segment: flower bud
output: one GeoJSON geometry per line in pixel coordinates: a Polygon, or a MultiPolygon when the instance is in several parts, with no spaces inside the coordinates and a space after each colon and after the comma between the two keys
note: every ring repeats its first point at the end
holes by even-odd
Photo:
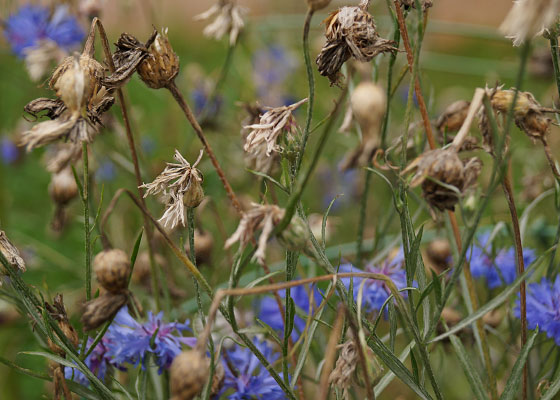
{"type": "Polygon", "coordinates": [[[96,256],[93,263],[95,273],[98,281],[103,288],[112,293],[118,293],[125,289],[126,289],[131,269],[129,259],[126,253],[119,249],[104,250],[96,256]]]}
{"type": "Polygon", "coordinates": [[[322,9],[328,6],[331,2],[331,0],[306,0],[308,6],[310,10],[314,12],[322,9]]]}
{"type": "Polygon", "coordinates": [[[351,105],[352,111],[362,131],[363,137],[371,137],[379,134],[379,129],[381,126],[382,120],[386,110],[386,95],[384,90],[378,85],[370,81],[365,81],[357,85],[351,96],[351,105]]]}
{"type": "Polygon", "coordinates": [[[295,215],[286,229],[280,234],[278,238],[281,243],[288,249],[292,251],[299,251],[303,250],[306,246],[310,238],[308,227],[302,218],[296,215],[295,215]]]}
{"type": "Polygon", "coordinates": [[[109,320],[117,313],[120,308],[126,304],[127,300],[127,294],[123,293],[114,294],[106,293],[86,303],[84,307],[84,311],[81,320],[85,331],[87,331],[95,329],[105,322],[109,320]]]}
{"type": "Polygon", "coordinates": [[[167,30],[163,30],[161,34],[159,32],[149,50],[149,56],[143,62],[139,64],[137,71],[141,78],[148,87],[155,89],[163,88],[173,81],[179,71],[179,59],[170,44],[167,35],[167,30]]]}
{"type": "Polygon", "coordinates": [[[78,195],[78,187],[71,169],[68,167],[57,173],[52,175],[51,182],[49,186],[49,193],[52,200],[58,205],[63,206],[67,204],[78,195]]]}
{"type": "MultiPolygon", "coordinates": [[[[186,208],[195,208],[201,203],[204,198],[204,192],[202,187],[202,183],[203,179],[200,180],[195,178],[196,179],[192,179],[188,188],[185,192],[183,198],[183,202],[186,208]]],[[[199,174],[202,178],[202,174],[198,171],[199,174]]]]}
{"type": "Polygon", "coordinates": [[[208,378],[209,360],[205,357],[195,350],[188,350],[182,352],[174,359],[170,369],[170,383],[172,400],[190,400],[195,398],[201,391],[208,378]]]}
{"type": "MultiPolygon", "coordinates": [[[[203,231],[199,229],[196,229],[194,235],[194,241],[196,262],[198,266],[210,263],[212,253],[214,244],[214,240],[212,234],[207,231],[203,231]]],[[[185,250],[187,254],[190,254],[190,245],[188,240],[185,245],[185,250]]]]}

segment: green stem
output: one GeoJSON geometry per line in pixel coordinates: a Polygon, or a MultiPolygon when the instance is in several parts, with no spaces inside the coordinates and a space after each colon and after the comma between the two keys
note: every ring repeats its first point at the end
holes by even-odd
{"type": "Polygon", "coordinates": [[[82,199],[84,211],[84,221],[85,243],[85,269],[86,277],[85,275],[86,293],[86,301],[91,301],[91,274],[92,276],[91,262],[90,220],[89,211],[89,183],[88,160],[88,147],[87,142],[83,141],[82,146],[83,172],[83,186],[82,199]]]}
{"type": "MultiPolygon", "coordinates": [[[[187,207],[187,226],[189,246],[189,257],[193,265],[196,267],[195,240],[195,229],[194,212],[194,208],[190,207],[187,207]]],[[[194,276],[192,277],[195,290],[197,303],[199,315],[204,324],[205,319],[202,305],[200,288],[198,283],[194,276]]]]}
{"type": "Polygon", "coordinates": [[[559,54],[558,49],[559,43],[556,34],[551,34],[549,38],[551,50],[551,53],[553,65],[555,80],[557,87],[559,95],[560,93],[560,75],[559,54]]]}
{"type": "Polygon", "coordinates": [[[368,197],[372,175],[371,169],[373,164],[369,161],[368,167],[365,174],[365,179],[363,191],[361,198],[360,205],[360,209],[358,225],[358,233],[356,249],[356,265],[358,268],[362,268],[364,254],[363,247],[363,243],[365,227],[365,223],[367,215],[367,207],[368,197]]]}

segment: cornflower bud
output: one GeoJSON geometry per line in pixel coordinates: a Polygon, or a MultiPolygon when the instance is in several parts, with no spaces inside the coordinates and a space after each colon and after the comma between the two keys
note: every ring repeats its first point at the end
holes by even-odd
{"type": "Polygon", "coordinates": [[[112,249],[110,250],[105,250],[97,254],[93,262],[93,266],[96,277],[101,286],[110,293],[117,293],[121,292],[127,288],[131,268],[128,256],[125,252],[119,249],[112,249]]]}
{"type": "Polygon", "coordinates": [[[167,36],[167,28],[155,36],[155,39],[148,49],[149,55],[138,65],[137,72],[149,88],[158,89],[165,87],[173,81],[179,72],[179,59],[177,55],[173,50],[167,36]]]}
{"type": "Polygon", "coordinates": [[[188,350],[182,352],[174,359],[170,369],[170,384],[172,400],[190,400],[195,398],[201,391],[208,378],[209,360],[199,352],[195,350],[188,350]]]}
{"type": "Polygon", "coordinates": [[[438,132],[442,135],[445,133],[453,133],[458,131],[461,127],[468,113],[470,102],[463,100],[458,100],[458,101],[451,103],[443,112],[438,118],[436,125],[438,132]]]}

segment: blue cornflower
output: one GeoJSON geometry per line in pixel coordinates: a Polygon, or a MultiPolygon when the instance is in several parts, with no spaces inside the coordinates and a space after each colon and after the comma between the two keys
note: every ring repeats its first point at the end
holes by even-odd
{"type": "Polygon", "coordinates": [[[218,114],[221,108],[223,101],[223,97],[218,95],[213,98],[211,103],[209,105],[208,103],[212,94],[208,87],[204,85],[200,84],[191,92],[191,97],[193,101],[194,109],[196,115],[200,115],[204,110],[206,114],[211,116],[218,114]]]}
{"type": "Polygon", "coordinates": [[[337,195],[342,195],[332,204],[331,213],[347,206],[355,204],[355,200],[359,195],[361,188],[359,177],[360,175],[358,169],[349,169],[341,172],[337,166],[330,166],[321,169],[318,175],[324,191],[322,195],[322,206],[326,209],[337,195]]]}
{"type": "MultiPolygon", "coordinates": [[[[284,322],[277,302],[275,298],[271,296],[263,299],[260,304],[260,311],[258,317],[273,329],[283,335],[284,329],[284,322]]],[[[291,287],[290,295],[294,302],[295,306],[306,314],[309,312],[310,302],[310,298],[313,294],[314,305],[313,303],[313,310],[321,303],[322,298],[318,290],[314,287],[311,292],[307,286],[301,286],[291,287]]],[[[296,315],[294,319],[294,329],[291,335],[292,339],[296,342],[302,332],[305,330],[306,322],[302,317],[296,315]]],[[[279,291],[279,296],[285,299],[285,291],[279,291]]]]}
{"type": "Polygon", "coordinates": [[[7,165],[16,162],[19,156],[19,150],[16,144],[11,140],[7,137],[3,136],[5,137],[0,138],[0,158],[3,163],[7,165]]]}
{"type": "Polygon", "coordinates": [[[297,59],[292,56],[282,45],[272,45],[256,51],[252,61],[253,67],[253,80],[261,103],[270,106],[275,107],[294,103],[286,103],[289,99],[286,93],[285,83],[290,76],[293,75],[298,65],[297,59]]]}
{"type": "MultiPolygon", "coordinates": [[[[380,267],[369,265],[362,271],[351,264],[344,264],[340,266],[339,272],[366,272],[383,274],[390,278],[399,290],[407,287],[406,272],[403,268],[405,261],[402,247],[396,255],[387,258],[380,267]]],[[[380,280],[367,279],[364,285],[362,294],[363,298],[362,306],[364,306],[367,312],[380,311],[384,303],[391,293],[385,282],[380,280]]],[[[353,278],[353,291],[354,299],[357,300],[362,282],[365,278],[353,278]]],[[[342,278],[341,280],[348,289],[351,278],[342,278]]],[[[407,291],[401,292],[403,297],[407,297],[407,291]]]]}
{"type": "MultiPolygon", "coordinates": [[[[553,282],[543,277],[540,283],[532,283],[528,285],[527,296],[527,320],[529,329],[534,329],[538,326],[541,331],[546,332],[548,337],[554,339],[555,343],[560,346],[560,275],[557,275],[553,282]]],[[[520,319],[520,300],[517,299],[513,314],[520,319]]]]}
{"type": "Polygon", "coordinates": [[[116,176],[116,171],[114,163],[110,159],[106,159],[101,161],[97,170],[95,174],[95,177],[98,182],[106,182],[113,181],[116,176]]]}
{"type": "MultiPolygon", "coordinates": [[[[245,400],[266,398],[268,400],[281,400],[286,399],[285,394],[271,375],[261,364],[257,357],[247,348],[236,345],[235,349],[227,351],[227,362],[223,360],[223,366],[225,370],[225,376],[222,394],[234,390],[226,397],[231,400],[245,400]],[[232,371],[231,367],[234,367],[236,371],[232,371]]],[[[260,341],[254,338],[253,343],[270,363],[274,363],[279,358],[279,354],[274,352],[265,341],[260,341]]]]}
{"type": "Polygon", "coordinates": [[[159,374],[170,366],[175,356],[181,352],[182,343],[192,348],[196,343],[196,338],[191,337],[175,336],[173,332],[181,334],[186,331],[190,331],[188,319],[182,324],[177,322],[169,323],[163,323],[163,311],[155,315],[148,311],[148,321],[142,324],[136,321],[129,313],[127,307],[123,307],[117,314],[106,335],[107,339],[111,342],[107,354],[115,364],[121,365],[125,363],[136,365],[141,362],[142,368],[146,368],[145,361],[149,354],[155,355],[155,361],[159,368],[159,374]]]}
{"type": "Polygon", "coordinates": [[[17,12],[9,17],[5,22],[4,33],[7,40],[10,44],[14,53],[21,57],[25,56],[25,50],[38,45],[40,40],[48,39],[54,42],[62,49],[69,51],[83,40],[85,34],[75,17],[69,14],[67,6],[58,6],[52,15],[47,8],[37,5],[24,5],[17,12]]]}
{"type": "MultiPolygon", "coordinates": [[[[103,381],[107,372],[108,367],[111,363],[111,359],[107,355],[108,349],[111,344],[108,338],[104,337],[96,346],[92,352],[88,355],[84,361],[86,365],[99,379],[103,381]]],[[[89,381],[82,372],[75,368],[65,368],[65,379],[71,379],[85,386],[89,386],[89,381]]],[[[87,348],[88,350],[93,342],[93,338],[89,338],[87,348]]]]}
{"type": "MultiPolygon", "coordinates": [[[[516,256],[514,247],[500,250],[492,257],[493,252],[491,244],[487,245],[490,235],[486,233],[479,236],[478,239],[479,245],[473,245],[467,253],[467,260],[469,261],[471,270],[473,277],[478,279],[485,278],[489,289],[491,289],[510,284],[517,278],[516,256]]],[[[535,259],[535,255],[534,250],[524,247],[523,252],[525,265],[531,264],[535,259]]]]}

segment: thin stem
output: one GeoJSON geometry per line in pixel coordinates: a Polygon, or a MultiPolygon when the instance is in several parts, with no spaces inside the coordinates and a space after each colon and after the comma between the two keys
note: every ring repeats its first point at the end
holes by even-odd
{"type": "Polygon", "coordinates": [[[372,174],[371,169],[372,165],[371,160],[368,164],[368,167],[365,174],[365,179],[363,191],[361,198],[360,205],[360,209],[358,225],[358,234],[356,248],[356,265],[358,268],[362,268],[363,258],[364,258],[363,243],[365,227],[365,223],[367,214],[367,208],[368,196],[371,182],[372,174]]]}
{"type": "Polygon", "coordinates": [[[555,80],[557,87],[558,92],[560,95],[560,75],[559,54],[558,49],[559,45],[557,35],[554,33],[552,33],[549,38],[550,44],[551,53],[553,65],[555,80]]]}
{"type": "Polygon", "coordinates": [[[232,204],[240,215],[242,212],[242,208],[217,159],[199,124],[196,119],[187,103],[177,87],[174,81],[173,81],[166,86],[180,107],[202,143],[204,148],[212,163],[221,181],[232,204]]]}
{"type": "Polygon", "coordinates": [[[344,304],[339,304],[337,311],[337,316],[327,344],[325,358],[325,362],[323,366],[320,380],[319,391],[318,400],[327,400],[329,391],[329,377],[335,365],[336,350],[342,334],[344,318],[344,304]]]}
{"type": "Polygon", "coordinates": [[[90,219],[89,212],[89,183],[88,160],[88,147],[87,142],[83,141],[82,144],[83,176],[82,191],[82,197],[84,212],[84,221],[85,243],[85,269],[86,277],[85,275],[86,291],[86,301],[91,301],[91,277],[92,273],[91,264],[90,219]]]}
{"type": "Polygon", "coordinates": [[[313,9],[309,7],[306,14],[303,31],[303,51],[306,69],[308,84],[308,104],[305,127],[304,129],[303,138],[301,149],[297,157],[295,175],[299,172],[305,151],[310,132],[314,104],[315,90],[315,84],[310,56],[309,43],[309,38],[310,24],[314,13],[313,9]]]}
{"type": "MultiPolygon", "coordinates": [[[[189,247],[189,257],[193,265],[196,266],[195,239],[195,228],[194,209],[191,207],[187,207],[187,231],[189,247]]],[[[204,324],[204,313],[202,305],[200,289],[199,285],[197,281],[193,275],[193,284],[195,288],[196,298],[199,315],[204,324]]]]}

